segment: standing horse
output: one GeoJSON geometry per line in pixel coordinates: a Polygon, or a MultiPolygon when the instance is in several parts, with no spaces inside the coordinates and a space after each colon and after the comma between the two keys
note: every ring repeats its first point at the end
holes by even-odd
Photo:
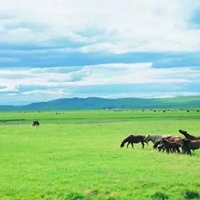
{"type": "Polygon", "coordinates": [[[171,137],[171,135],[146,135],[145,140],[144,138],[144,142],[149,142],[150,141],[154,143],[158,140],[162,138],[163,137],[171,137]]]}
{"type": "Polygon", "coordinates": [[[182,144],[185,152],[183,152],[191,155],[191,150],[193,150],[193,151],[200,148],[200,140],[190,140],[186,138],[183,138],[182,140],[182,144]]]}
{"type": "Polygon", "coordinates": [[[134,147],[133,143],[140,143],[141,141],[142,147],[143,149],[144,147],[144,140],[145,136],[139,135],[129,135],[129,136],[125,138],[122,142],[120,146],[121,148],[124,147],[125,143],[127,143],[127,149],[130,143],[131,144],[133,149],[134,147]]]}
{"type": "MultiPolygon", "coordinates": [[[[161,138],[156,140],[153,145],[153,148],[156,149],[156,148],[160,151],[162,150],[163,151],[167,150],[167,152],[169,152],[168,149],[167,149],[165,144],[164,144],[163,140],[166,140],[171,143],[177,143],[181,144],[181,137],[177,136],[161,136],[161,138]]],[[[170,147],[169,150],[176,151],[179,153],[180,152],[178,147],[177,149],[175,148],[170,147]]]]}
{"type": "Polygon", "coordinates": [[[166,149],[167,153],[172,152],[176,152],[180,153],[179,147],[181,147],[181,143],[175,141],[175,142],[170,141],[165,138],[162,138],[161,141],[164,145],[164,146],[166,149]]]}
{"type": "Polygon", "coordinates": [[[39,121],[35,120],[37,121],[33,121],[32,124],[32,126],[39,126],[40,125],[39,121]]]}
{"type": "Polygon", "coordinates": [[[179,129],[179,133],[180,133],[185,136],[185,138],[192,140],[200,140],[200,137],[198,137],[191,135],[187,132],[183,130],[179,129]]]}

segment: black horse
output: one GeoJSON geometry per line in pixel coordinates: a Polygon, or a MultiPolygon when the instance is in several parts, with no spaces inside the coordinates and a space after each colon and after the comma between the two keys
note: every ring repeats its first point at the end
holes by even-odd
{"type": "Polygon", "coordinates": [[[190,155],[191,155],[191,150],[194,150],[192,151],[199,149],[200,149],[200,140],[192,140],[185,138],[183,138],[182,140],[183,150],[184,148],[184,153],[186,153],[190,155]]]}
{"type": "Polygon", "coordinates": [[[186,138],[190,140],[200,140],[200,137],[198,137],[191,135],[186,131],[179,129],[179,133],[180,133],[186,137],[184,138],[186,138]]]}
{"type": "Polygon", "coordinates": [[[39,126],[40,125],[39,121],[35,120],[37,121],[33,121],[32,124],[32,126],[39,126]]]}
{"type": "Polygon", "coordinates": [[[142,146],[143,149],[144,147],[144,140],[145,136],[139,135],[129,135],[129,136],[125,138],[122,142],[120,146],[121,148],[124,147],[125,143],[127,143],[127,149],[130,143],[133,149],[134,147],[133,143],[137,143],[141,142],[142,146]]]}

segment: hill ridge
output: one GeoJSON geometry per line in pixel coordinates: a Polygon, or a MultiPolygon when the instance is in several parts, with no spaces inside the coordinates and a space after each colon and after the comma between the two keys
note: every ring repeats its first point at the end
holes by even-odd
{"type": "Polygon", "coordinates": [[[8,105],[0,105],[0,111],[31,110],[29,111],[40,110],[68,110],[101,109],[155,109],[178,108],[200,108],[200,96],[177,96],[179,97],[167,98],[134,98],[130,97],[122,98],[111,98],[93,97],[81,98],[77,97],[71,98],[63,98],[40,102],[35,102],[30,104],[18,106],[8,105]]]}

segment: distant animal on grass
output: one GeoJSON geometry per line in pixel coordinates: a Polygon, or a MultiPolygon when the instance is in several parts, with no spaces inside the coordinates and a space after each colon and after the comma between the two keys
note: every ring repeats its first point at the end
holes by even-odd
{"type": "Polygon", "coordinates": [[[191,135],[186,131],[179,129],[179,133],[180,133],[185,136],[185,138],[192,140],[200,140],[200,136],[195,136],[191,135]]]}
{"type": "Polygon", "coordinates": [[[36,120],[32,122],[32,126],[39,126],[40,124],[38,120],[36,120]]]}
{"type": "Polygon", "coordinates": [[[134,145],[132,144],[137,143],[141,143],[142,144],[142,148],[144,148],[144,140],[145,136],[139,135],[129,135],[129,136],[125,138],[122,142],[120,146],[121,148],[124,147],[124,146],[127,142],[127,149],[130,143],[133,149],[134,147],[134,145]]]}
{"type": "Polygon", "coordinates": [[[192,140],[185,138],[182,139],[182,144],[184,151],[184,153],[190,154],[191,156],[191,150],[195,150],[200,149],[200,140],[192,140]]]}

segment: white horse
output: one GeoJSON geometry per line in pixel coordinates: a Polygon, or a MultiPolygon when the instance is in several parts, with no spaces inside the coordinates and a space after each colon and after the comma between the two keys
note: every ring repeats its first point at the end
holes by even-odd
{"type": "Polygon", "coordinates": [[[145,139],[144,137],[144,142],[145,142],[149,143],[147,142],[152,141],[154,144],[155,142],[156,141],[164,137],[164,138],[167,137],[171,137],[171,135],[146,135],[145,139]]]}

